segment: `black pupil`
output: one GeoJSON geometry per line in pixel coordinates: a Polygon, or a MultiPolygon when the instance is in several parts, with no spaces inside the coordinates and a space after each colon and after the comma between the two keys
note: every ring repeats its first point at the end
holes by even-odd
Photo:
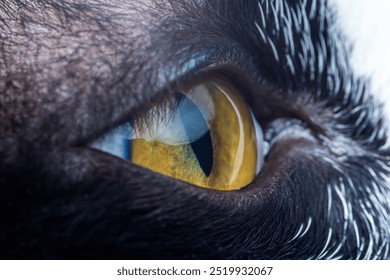
{"type": "MultiPolygon", "coordinates": [[[[198,161],[200,166],[207,178],[210,174],[212,169],[213,163],[213,153],[212,140],[211,135],[209,130],[201,137],[195,141],[190,143],[192,149],[198,161]]],[[[205,125],[207,125],[207,122],[202,113],[199,109],[197,105],[189,99],[185,100],[195,107],[191,109],[194,110],[199,119],[199,120],[203,120],[205,125]]],[[[177,106],[178,108],[180,104],[186,97],[181,93],[176,91],[175,98],[177,106]]],[[[188,134],[191,127],[185,126],[186,131],[188,134]]],[[[180,109],[180,114],[184,114],[187,113],[180,109]]]]}

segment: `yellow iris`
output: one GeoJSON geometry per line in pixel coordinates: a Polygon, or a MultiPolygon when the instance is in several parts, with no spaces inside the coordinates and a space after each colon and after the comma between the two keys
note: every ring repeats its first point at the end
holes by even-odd
{"type": "Polygon", "coordinates": [[[142,122],[148,125],[142,128],[136,122],[132,129],[132,139],[129,149],[129,160],[139,165],[168,176],[202,187],[223,190],[232,190],[241,188],[252,182],[258,170],[258,149],[255,124],[250,111],[241,97],[233,87],[220,81],[209,81],[196,86],[189,90],[176,94],[173,111],[166,115],[163,109],[156,107],[149,111],[142,122]]]}

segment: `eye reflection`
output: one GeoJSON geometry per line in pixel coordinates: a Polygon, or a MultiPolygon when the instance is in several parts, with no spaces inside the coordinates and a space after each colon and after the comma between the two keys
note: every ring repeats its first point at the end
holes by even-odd
{"type": "Polygon", "coordinates": [[[241,188],[251,183],[262,167],[264,154],[262,150],[263,140],[261,128],[254,118],[245,102],[238,93],[231,85],[218,80],[205,82],[197,85],[190,89],[176,92],[168,102],[164,102],[154,107],[133,122],[121,126],[94,142],[92,147],[112,154],[159,173],[202,187],[223,190],[232,190],[241,188]]]}

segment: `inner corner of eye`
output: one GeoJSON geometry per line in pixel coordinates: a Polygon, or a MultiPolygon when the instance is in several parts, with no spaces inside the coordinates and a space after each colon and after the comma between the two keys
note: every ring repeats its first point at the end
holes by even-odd
{"type": "Polygon", "coordinates": [[[262,129],[254,117],[249,107],[236,89],[231,85],[217,81],[207,81],[198,84],[187,90],[179,90],[173,93],[168,101],[165,100],[142,114],[138,119],[116,128],[91,144],[91,147],[127,160],[156,172],[202,187],[221,190],[232,190],[239,189],[250,184],[259,173],[264,163],[264,145],[262,129]]]}

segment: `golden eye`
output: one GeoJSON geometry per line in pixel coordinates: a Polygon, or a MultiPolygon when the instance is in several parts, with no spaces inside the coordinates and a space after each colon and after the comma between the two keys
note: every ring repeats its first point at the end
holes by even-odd
{"type": "Polygon", "coordinates": [[[260,128],[243,99],[232,86],[220,80],[204,82],[189,89],[176,92],[172,98],[160,103],[138,118],[131,124],[127,124],[115,130],[108,136],[93,143],[92,147],[117,155],[134,163],[159,173],[202,187],[223,190],[232,190],[241,188],[251,183],[261,168],[263,156],[262,152],[262,133],[260,128]]]}

